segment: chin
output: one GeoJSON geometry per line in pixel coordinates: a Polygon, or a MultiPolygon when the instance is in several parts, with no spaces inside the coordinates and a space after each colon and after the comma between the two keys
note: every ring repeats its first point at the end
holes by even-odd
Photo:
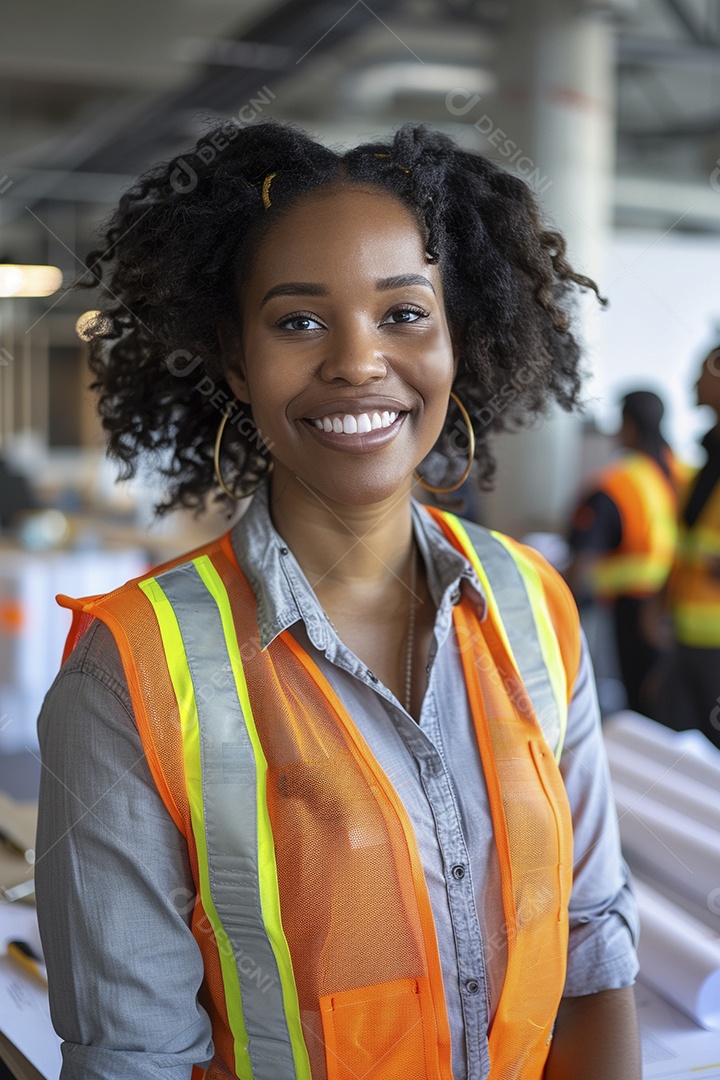
{"type": "Polygon", "coordinates": [[[410,493],[410,476],[391,477],[381,476],[365,477],[335,477],[324,479],[316,478],[315,482],[309,485],[319,496],[340,506],[351,507],[369,506],[393,500],[410,493]]]}

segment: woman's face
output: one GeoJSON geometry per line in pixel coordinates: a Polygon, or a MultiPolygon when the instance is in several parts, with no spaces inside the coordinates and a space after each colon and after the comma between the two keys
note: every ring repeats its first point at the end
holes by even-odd
{"type": "Polygon", "coordinates": [[[404,485],[435,442],[443,426],[455,368],[438,267],[427,263],[423,236],[411,214],[398,201],[380,191],[358,187],[311,194],[299,203],[265,236],[241,294],[242,330],[239,354],[231,359],[229,381],[238,399],[251,405],[254,419],[275,461],[275,481],[293,479],[336,503],[365,505],[386,499],[404,485]]]}

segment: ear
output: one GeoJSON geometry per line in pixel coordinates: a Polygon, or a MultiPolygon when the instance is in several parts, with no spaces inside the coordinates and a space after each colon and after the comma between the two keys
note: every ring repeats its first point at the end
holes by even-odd
{"type": "Polygon", "coordinates": [[[221,320],[217,327],[217,332],[224,375],[236,398],[246,404],[251,404],[242,352],[239,329],[234,322],[227,320],[221,320]]]}

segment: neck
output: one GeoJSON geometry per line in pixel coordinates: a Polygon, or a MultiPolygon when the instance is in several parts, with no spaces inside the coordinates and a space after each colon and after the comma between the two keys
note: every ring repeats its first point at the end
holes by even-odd
{"type": "Polygon", "coordinates": [[[292,551],[311,585],[318,594],[339,590],[380,588],[389,581],[404,577],[411,549],[412,527],[409,484],[385,500],[368,505],[350,506],[333,502],[307,486],[295,476],[275,468],[270,495],[270,509],[275,527],[292,551]]]}

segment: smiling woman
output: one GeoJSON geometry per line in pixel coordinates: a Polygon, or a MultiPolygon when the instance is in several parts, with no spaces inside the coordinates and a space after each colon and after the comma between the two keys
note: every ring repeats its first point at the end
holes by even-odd
{"type": "Polygon", "coordinates": [[[44,769],[38,842],[37,894],[55,1021],[66,1046],[62,1080],[227,1077],[260,1080],[616,1080],[640,1077],[632,994],[636,913],[620,853],[592,681],[574,607],[565,586],[539,556],[509,539],[420,506],[410,496],[430,451],[446,456],[448,487],[467,466],[453,455],[458,408],[464,441],[487,483],[493,467],[482,410],[518,370],[517,394],[495,426],[525,423],[554,400],[570,408],[579,392],[579,350],[568,328],[567,301],[574,286],[596,287],[566,263],[562,237],[543,229],[533,197],[523,183],[425,128],[404,128],[390,141],[335,154],[289,126],[262,123],[239,130],[184,194],[172,184],[176,162],[153,169],[126,195],[88,267],[108,293],[90,355],[111,452],[132,472],[147,452],[171,452],[165,505],[201,506],[214,490],[228,500],[257,489],[245,516],[220,539],[105,596],[61,601],[75,612],[65,663],[39,719],[44,769]]]}

